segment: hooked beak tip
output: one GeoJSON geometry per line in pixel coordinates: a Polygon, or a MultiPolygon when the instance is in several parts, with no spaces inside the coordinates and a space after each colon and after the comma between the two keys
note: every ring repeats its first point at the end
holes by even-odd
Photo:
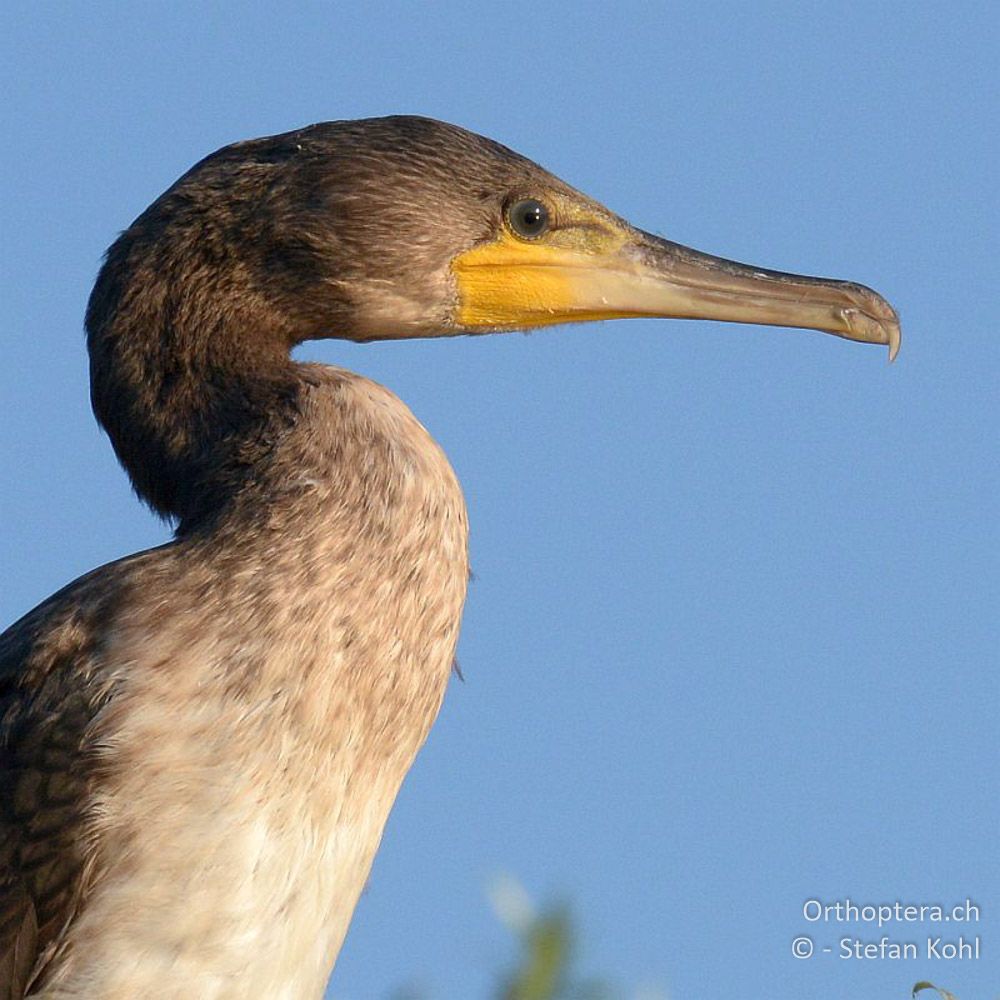
{"type": "Polygon", "coordinates": [[[901,328],[897,312],[882,296],[865,286],[857,285],[856,289],[863,304],[844,307],[840,311],[843,324],[852,339],[888,345],[889,351],[888,360],[891,364],[897,357],[901,343],[901,328]]]}
{"type": "Polygon", "coordinates": [[[894,362],[898,354],[901,343],[901,332],[898,320],[889,328],[889,351],[888,360],[890,364],[894,362]]]}

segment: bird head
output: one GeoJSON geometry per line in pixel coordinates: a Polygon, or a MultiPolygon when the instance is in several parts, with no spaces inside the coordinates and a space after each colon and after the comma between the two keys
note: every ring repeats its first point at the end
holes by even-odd
{"type": "Polygon", "coordinates": [[[195,289],[192,274],[213,274],[216,283],[228,280],[244,306],[252,305],[256,322],[281,330],[290,342],[334,336],[361,341],[522,330],[555,324],[627,317],[697,318],[817,329],[853,340],[889,345],[891,357],[899,347],[899,321],[888,302],[861,284],[774,272],[703,254],[638,229],[529,160],[488,138],[427,118],[400,116],[319,124],[278,136],[238,143],[209,156],[174,185],[135,225],[150,215],[160,242],[174,228],[186,238],[187,286],[195,289]]]}

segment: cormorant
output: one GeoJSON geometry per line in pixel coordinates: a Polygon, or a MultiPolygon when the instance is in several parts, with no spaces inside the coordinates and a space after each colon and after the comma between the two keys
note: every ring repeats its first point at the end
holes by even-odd
{"type": "Polygon", "coordinates": [[[220,149],[184,174],[112,244],[97,279],[86,314],[93,408],[140,497],[177,526],[174,541],[99,568],[59,591],[0,636],[0,998],[302,998],[322,995],[398,789],[436,715],[451,670],[468,575],[466,510],[446,456],[400,400],[378,384],[338,368],[292,362],[288,352],[305,339],[335,337],[361,341],[493,332],[612,317],[663,316],[809,327],[898,350],[898,317],[884,299],[858,284],[789,275],[719,260],[642,232],[523,157],[488,139],[423,117],[328,122],[220,149]]]}

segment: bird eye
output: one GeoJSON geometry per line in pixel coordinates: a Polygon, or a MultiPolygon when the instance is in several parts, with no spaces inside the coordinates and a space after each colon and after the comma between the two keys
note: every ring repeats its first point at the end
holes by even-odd
{"type": "Polygon", "coordinates": [[[540,201],[533,199],[524,199],[513,204],[508,210],[508,219],[510,227],[515,234],[525,239],[533,239],[543,234],[549,228],[549,211],[540,201]]]}

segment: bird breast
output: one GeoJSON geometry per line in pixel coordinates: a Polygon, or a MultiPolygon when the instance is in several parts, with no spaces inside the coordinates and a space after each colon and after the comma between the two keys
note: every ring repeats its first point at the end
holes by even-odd
{"type": "Polygon", "coordinates": [[[103,659],[118,671],[116,696],[94,726],[104,776],[90,812],[95,844],[93,894],[72,929],[66,962],[50,982],[51,996],[309,997],[321,996],[401,782],[438,712],[453,660],[468,573],[466,512],[458,483],[443,453],[405,406],[383,387],[344,371],[311,367],[297,422],[277,438],[265,468],[210,534],[182,538],[142,567],[143,600],[122,602],[103,659]]]}

